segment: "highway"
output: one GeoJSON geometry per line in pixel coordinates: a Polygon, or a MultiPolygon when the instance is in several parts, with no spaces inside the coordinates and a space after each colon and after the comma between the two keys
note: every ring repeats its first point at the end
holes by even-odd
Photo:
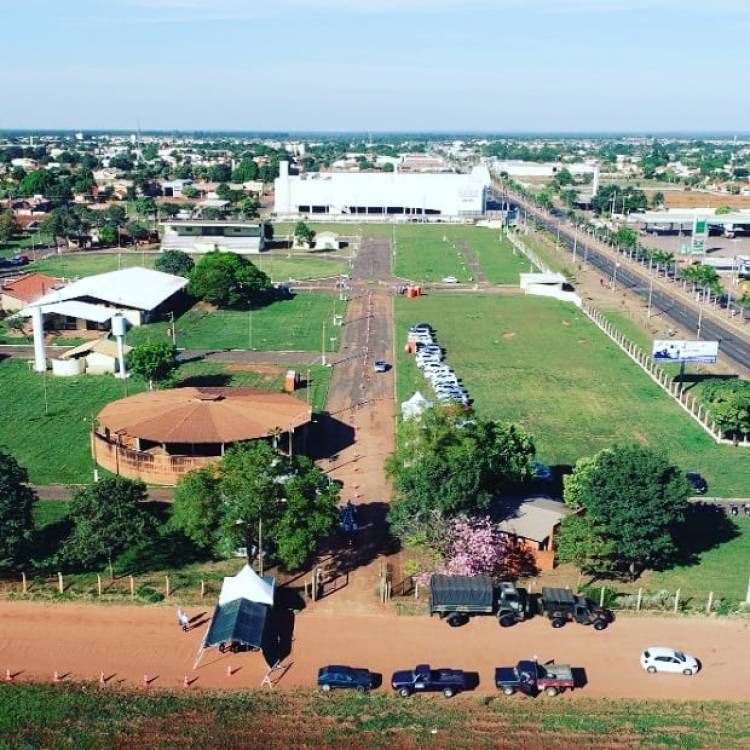
{"type": "MultiPolygon", "coordinates": [[[[697,335],[700,322],[700,340],[719,340],[719,354],[725,356],[750,371],[750,342],[734,332],[728,327],[716,322],[713,316],[701,315],[699,310],[687,305],[675,295],[670,294],[655,284],[652,293],[652,310],[659,310],[676,323],[697,335]]],[[[626,289],[645,298],[648,297],[651,279],[648,273],[639,274],[628,265],[620,263],[588,241],[586,235],[578,232],[577,254],[601,272],[602,276],[611,281],[617,263],[616,287],[626,289]]],[[[570,227],[562,221],[558,224],[543,211],[509,195],[506,200],[521,206],[553,235],[559,230],[560,241],[572,252],[575,240],[574,235],[570,227]]]]}

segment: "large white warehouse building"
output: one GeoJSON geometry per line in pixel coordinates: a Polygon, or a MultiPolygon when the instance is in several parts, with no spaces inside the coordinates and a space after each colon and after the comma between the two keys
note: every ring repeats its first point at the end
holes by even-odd
{"type": "Polygon", "coordinates": [[[489,172],[485,166],[475,167],[470,174],[442,174],[389,172],[341,173],[313,173],[290,177],[287,162],[280,162],[280,176],[275,180],[275,211],[278,216],[325,214],[335,215],[358,214],[389,215],[439,215],[449,217],[475,217],[484,215],[488,189],[491,183],[489,172]]]}

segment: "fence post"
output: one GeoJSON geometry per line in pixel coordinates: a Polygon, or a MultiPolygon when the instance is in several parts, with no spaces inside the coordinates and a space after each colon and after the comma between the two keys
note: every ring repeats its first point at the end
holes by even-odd
{"type": "Polygon", "coordinates": [[[601,588],[600,597],[600,602],[599,606],[602,607],[604,606],[605,593],[606,589],[607,588],[603,587],[601,588]]]}
{"type": "Polygon", "coordinates": [[[165,578],[165,596],[168,598],[170,595],[170,580],[168,575],[166,575],[165,578]]]}
{"type": "Polygon", "coordinates": [[[130,591],[131,597],[134,597],[135,595],[134,577],[130,574],[129,577],[130,591]]]}
{"type": "Polygon", "coordinates": [[[678,588],[675,594],[674,611],[675,615],[678,612],[680,599],[680,595],[681,589],[678,588]]]}
{"type": "Polygon", "coordinates": [[[62,572],[58,572],[58,586],[59,592],[60,594],[64,593],[64,581],[62,572]]]}
{"type": "Polygon", "coordinates": [[[200,595],[202,599],[203,598],[205,597],[205,583],[204,579],[201,579],[200,595]]]}
{"type": "Polygon", "coordinates": [[[642,598],[643,590],[641,586],[638,590],[638,592],[636,604],[636,612],[640,612],[642,602],[642,598]]]}
{"type": "Polygon", "coordinates": [[[707,603],[706,608],[706,614],[710,614],[712,609],[713,603],[714,593],[712,590],[709,594],[707,603]]]}
{"type": "Polygon", "coordinates": [[[101,597],[102,595],[102,584],[101,575],[97,573],[97,586],[98,596],[101,597]]]}
{"type": "Polygon", "coordinates": [[[22,593],[25,595],[27,592],[27,580],[25,572],[21,572],[22,580],[22,593]]]}
{"type": "Polygon", "coordinates": [[[417,601],[419,597],[419,581],[415,581],[414,593],[414,597],[417,601]]]}

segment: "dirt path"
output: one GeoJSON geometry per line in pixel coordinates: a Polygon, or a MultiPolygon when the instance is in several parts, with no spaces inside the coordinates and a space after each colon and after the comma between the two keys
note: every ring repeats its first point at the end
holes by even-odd
{"type": "Polygon", "coordinates": [[[487,278],[481,266],[477,257],[471,249],[467,242],[463,241],[460,241],[456,244],[463,255],[472,272],[472,276],[475,283],[483,285],[487,284],[487,278]]]}
{"type": "MultiPolygon", "coordinates": [[[[480,681],[478,694],[494,694],[493,667],[535,655],[541,660],[555,659],[585,669],[587,684],[580,694],[592,697],[624,697],[687,700],[746,700],[748,695],[746,676],[750,670],[750,650],[746,648],[750,627],[748,620],[622,618],[602,634],[572,624],[556,632],[541,618],[501,631],[492,617],[478,619],[458,630],[428,616],[398,617],[385,610],[379,615],[331,614],[309,609],[296,617],[291,655],[285,661],[288,671],[278,674],[278,688],[312,687],[318,667],[329,662],[365,666],[384,675],[386,691],[391,671],[423,662],[478,672],[480,681]],[[649,644],[675,645],[701,658],[704,671],[693,677],[645,674],[639,665],[638,654],[649,644]]],[[[258,688],[266,668],[262,654],[226,654],[210,651],[194,673],[191,668],[206,626],[184,634],[178,629],[173,607],[100,606],[14,602],[0,604],[0,669],[17,675],[15,679],[51,681],[55,670],[73,680],[98,679],[101,671],[115,683],[142,684],[144,674],[153,679],[152,687],[179,687],[185,675],[197,678],[193,687],[258,688]],[[238,671],[227,677],[227,666],[238,671]]],[[[193,617],[202,611],[194,608],[187,613],[193,617]]]]}
{"type": "Polygon", "coordinates": [[[374,373],[373,364],[378,358],[392,364],[393,347],[392,338],[393,324],[392,301],[388,288],[378,282],[390,279],[391,256],[389,242],[381,239],[364,239],[353,265],[350,299],[342,335],[339,356],[331,381],[327,406],[330,418],[325,434],[324,455],[331,457],[321,463],[332,477],[343,482],[342,499],[357,504],[360,530],[355,536],[351,548],[339,555],[339,566],[348,572],[346,587],[315,604],[316,610],[335,612],[370,612],[377,603],[378,578],[390,551],[385,516],[390,498],[390,489],[384,473],[384,460],[392,452],[394,443],[394,377],[392,368],[385,373],[374,373]]]}

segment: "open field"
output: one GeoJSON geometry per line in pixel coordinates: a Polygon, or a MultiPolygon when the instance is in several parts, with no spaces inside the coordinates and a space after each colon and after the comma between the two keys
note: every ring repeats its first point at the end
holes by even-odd
{"type": "Polygon", "coordinates": [[[741,497],[750,494],[750,451],[717,445],[574,306],[537,297],[507,298],[486,295],[458,296],[434,295],[415,300],[396,299],[396,347],[398,354],[397,389],[401,401],[418,388],[430,395],[427,383],[402,350],[409,324],[424,320],[435,325],[440,343],[447,349],[447,360],[462,379],[481,414],[520,422],[534,435],[540,459],[550,464],[571,465],[579,458],[617,442],[633,440],[664,449],[677,464],[686,469],[698,469],[706,478],[713,495],[741,497]]]}
{"type": "Polygon", "coordinates": [[[405,748],[429,747],[444,750],[466,747],[549,749],[594,747],[609,750],[645,745],[655,748],[740,748],[750,727],[749,704],[628,701],[557,700],[455,699],[448,705],[439,700],[403,700],[393,697],[342,694],[323,696],[309,691],[290,693],[261,691],[193,693],[141,693],[96,689],[82,685],[19,685],[0,686],[0,731],[10,747],[76,748],[82,750],[145,746],[153,748],[262,747],[271,749],[292,747],[405,748]]]}
{"type": "MultiPolygon", "coordinates": [[[[153,268],[158,255],[126,250],[120,253],[85,253],[65,254],[40,260],[31,265],[27,269],[65,278],[81,277],[136,266],[153,268]]],[[[288,258],[259,255],[248,258],[257,266],[270,276],[273,281],[304,280],[329,277],[339,273],[347,267],[340,261],[318,257],[288,258]]]]}
{"type": "Polygon", "coordinates": [[[395,226],[396,245],[394,261],[394,275],[417,281],[439,281],[446,276],[453,275],[463,282],[477,281],[471,277],[471,270],[460,248],[464,242],[477,257],[482,268],[489,281],[500,284],[518,284],[518,273],[530,270],[525,258],[513,255],[513,247],[506,241],[500,241],[498,230],[464,225],[435,225],[408,224],[395,226]]]}
{"type": "MultiPolygon", "coordinates": [[[[90,481],[93,469],[88,436],[92,419],[107,402],[125,397],[125,383],[110,376],[84,376],[72,378],[42,377],[30,371],[25,360],[7,359],[0,362],[0,448],[8,451],[29,471],[31,482],[39,484],[74,483],[90,481]],[[48,410],[45,415],[45,384],[48,410]]],[[[280,389],[282,374],[236,369],[226,366],[203,363],[190,363],[182,366],[177,373],[177,381],[183,385],[241,385],[271,390],[280,389]]],[[[312,406],[318,410],[324,406],[330,379],[330,368],[311,367],[312,406]]],[[[133,377],[127,381],[127,392],[131,395],[145,389],[145,384],[133,377]]],[[[304,401],[307,397],[306,389],[296,391],[296,396],[304,401]]],[[[304,379],[307,368],[299,367],[304,379]]]]}
{"type": "MultiPolygon", "coordinates": [[[[233,349],[268,351],[320,351],[322,347],[322,330],[325,323],[326,351],[336,351],[341,328],[333,326],[333,313],[345,313],[346,304],[332,294],[312,292],[300,292],[293,299],[276,301],[271,304],[251,311],[217,310],[200,302],[176,319],[177,344],[179,348],[212,350],[233,349]]],[[[171,324],[165,321],[131,329],[128,334],[128,343],[132,345],[140,343],[168,340],[167,329],[171,324]]]]}

